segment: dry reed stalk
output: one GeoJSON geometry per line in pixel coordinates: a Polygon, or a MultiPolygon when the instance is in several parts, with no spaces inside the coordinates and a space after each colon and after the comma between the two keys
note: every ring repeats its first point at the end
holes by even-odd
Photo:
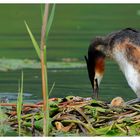
{"type": "MultiPolygon", "coordinates": [[[[26,107],[30,107],[34,108],[43,107],[43,105],[30,104],[24,104],[21,106],[26,107]]],[[[10,103],[0,103],[0,106],[11,106],[16,107],[17,105],[18,104],[10,103]]]]}
{"type": "Polygon", "coordinates": [[[48,14],[49,4],[45,4],[45,9],[43,19],[43,21],[41,35],[41,66],[42,82],[42,86],[43,102],[43,108],[44,116],[43,131],[43,136],[48,136],[48,122],[50,122],[46,119],[49,119],[49,114],[48,116],[49,112],[48,113],[49,109],[48,104],[49,106],[48,101],[48,90],[47,75],[47,66],[45,62],[46,56],[44,56],[44,52],[46,49],[46,29],[48,17],[48,14]]]}

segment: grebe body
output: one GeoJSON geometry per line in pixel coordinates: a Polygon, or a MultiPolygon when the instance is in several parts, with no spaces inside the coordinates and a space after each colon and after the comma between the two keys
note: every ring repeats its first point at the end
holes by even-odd
{"type": "MultiPolygon", "coordinates": [[[[85,57],[86,59],[89,77],[90,80],[92,85],[93,91],[97,98],[97,88],[101,81],[102,78],[104,73],[104,65],[105,57],[107,56],[114,59],[118,64],[123,73],[124,74],[129,86],[130,86],[137,96],[138,97],[135,101],[140,101],[140,31],[131,28],[128,28],[112,33],[104,37],[96,37],[91,43],[89,47],[88,53],[88,57],[89,58],[85,57]],[[95,83],[98,84],[96,87],[95,83]]],[[[133,99],[133,102],[128,102],[133,104],[134,100],[133,99]]]]}
{"type": "Polygon", "coordinates": [[[140,99],[140,73],[134,66],[135,64],[130,63],[126,58],[125,54],[123,50],[121,52],[117,50],[113,52],[114,56],[113,54],[114,61],[115,59],[116,61],[119,65],[121,70],[125,76],[126,80],[127,80],[128,84],[140,99]]]}

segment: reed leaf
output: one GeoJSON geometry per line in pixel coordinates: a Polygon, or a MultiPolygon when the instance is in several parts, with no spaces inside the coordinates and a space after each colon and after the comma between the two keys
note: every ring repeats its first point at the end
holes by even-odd
{"type": "Polygon", "coordinates": [[[41,6],[41,19],[43,19],[44,9],[44,4],[39,5],[41,6]]]}
{"type": "Polygon", "coordinates": [[[54,82],[49,92],[49,96],[50,96],[55,86],[55,82],[54,82]]]}
{"type": "Polygon", "coordinates": [[[17,112],[18,126],[18,133],[20,137],[21,133],[21,115],[22,111],[23,97],[23,72],[22,70],[21,77],[21,82],[19,84],[19,89],[17,101],[17,112]]]}
{"type": "Polygon", "coordinates": [[[24,21],[26,28],[29,34],[31,40],[35,49],[38,56],[40,59],[40,48],[33,34],[28,25],[26,21],[24,21]]]}
{"type": "Polygon", "coordinates": [[[49,18],[47,24],[46,33],[46,37],[47,39],[50,31],[50,27],[51,28],[54,17],[55,9],[55,4],[53,4],[49,18]]]}

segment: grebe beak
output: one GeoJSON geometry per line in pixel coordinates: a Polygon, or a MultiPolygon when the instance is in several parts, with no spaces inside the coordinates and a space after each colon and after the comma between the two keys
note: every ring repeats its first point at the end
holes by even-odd
{"type": "Polygon", "coordinates": [[[94,84],[93,91],[93,95],[95,99],[98,99],[99,88],[98,83],[98,79],[96,79],[98,78],[94,79],[94,84]]]}
{"type": "Polygon", "coordinates": [[[98,99],[99,90],[99,86],[101,82],[103,75],[104,74],[101,74],[95,71],[94,79],[94,83],[92,84],[93,92],[93,97],[96,99],[98,99]]]}
{"type": "Polygon", "coordinates": [[[98,99],[99,87],[101,81],[103,76],[104,70],[104,57],[100,57],[96,58],[98,57],[95,58],[95,54],[93,58],[88,57],[90,58],[87,58],[85,55],[85,61],[86,59],[88,73],[90,81],[92,86],[93,92],[92,98],[98,99]]]}

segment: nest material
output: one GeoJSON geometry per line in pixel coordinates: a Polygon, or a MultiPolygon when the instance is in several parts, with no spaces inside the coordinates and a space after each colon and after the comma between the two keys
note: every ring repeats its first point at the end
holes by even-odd
{"type": "MultiPolygon", "coordinates": [[[[140,134],[140,105],[138,104],[130,105],[132,106],[125,105],[123,101],[121,101],[119,105],[115,106],[105,103],[107,102],[99,101],[89,98],[85,98],[79,97],[69,96],[65,98],[51,98],[50,101],[50,136],[139,136],[140,134]]],[[[22,125],[23,132],[28,132],[28,135],[39,136],[43,135],[42,134],[43,118],[43,114],[41,108],[24,107],[22,113],[21,121],[22,125]]],[[[12,109],[8,109],[6,113],[7,113],[9,119],[8,120],[9,123],[16,131],[18,126],[17,120],[16,109],[14,106],[12,109]]],[[[35,105],[39,105],[42,103],[39,103],[35,105]]],[[[114,98],[115,102],[117,101],[114,98]]]]}

